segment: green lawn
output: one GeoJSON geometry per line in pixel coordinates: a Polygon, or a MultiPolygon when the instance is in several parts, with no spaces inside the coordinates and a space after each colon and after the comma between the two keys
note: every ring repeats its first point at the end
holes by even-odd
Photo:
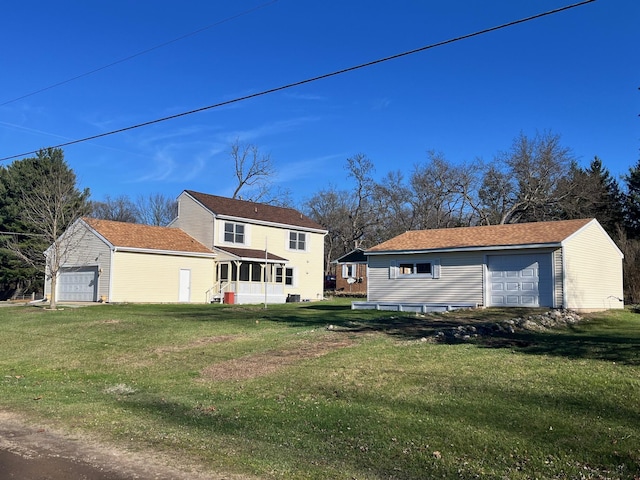
{"type": "Polygon", "coordinates": [[[481,337],[470,343],[437,343],[431,335],[444,326],[495,321],[523,313],[513,310],[486,310],[425,316],[371,311],[350,311],[348,300],[275,306],[179,305],[106,305],[50,311],[34,307],[0,308],[0,406],[61,427],[138,448],[148,448],[204,465],[207,469],[270,478],[304,479],[547,478],[632,478],[640,476],[640,314],[624,311],[596,315],[573,327],[539,333],[521,332],[481,337]]]}

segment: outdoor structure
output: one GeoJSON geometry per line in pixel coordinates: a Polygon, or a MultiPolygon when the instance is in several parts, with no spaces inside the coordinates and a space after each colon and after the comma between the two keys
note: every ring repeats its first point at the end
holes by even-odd
{"type": "Polygon", "coordinates": [[[357,248],[333,261],[332,263],[336,264],[336,291],[348,294],[361,294],[363,295],[367,293],[367,259],[363,249],[357,248]]]}
{"type": "MultiPolygon", "coordinates": [[[[58,301],[161,303],[183,302],[188,303],[277,303],[323,299],[323,266],[325,229],[296,210],[188,191],[184,191],[178,198],[178,216],[168,228],[85,218],[79,220],[63,234],[66,249],[56,288],[58,301]]],[[[48,274],[45,283],[45,295],[51,294],[51,280],[48,274]]]]}
{"type": "MultiPolygon", "coordinates": [[[[112,302],[204,303],[207,299],[206,292],[211,286],[215,265],[215,253],[179,229],[83,218],[74,223],[65,233],[66,255],[58,276],[56,297],[58,301],[85,302],[105,301],[112,302]]],[[[51,295],[51,281],[48,275],[45,284],[45,296],[51,295]]]]}
{"type": "Polygon", "coordinates": [[[353,308],[378,308],[417,311],[445,310],[465,306],[503,306],[564,308],[579,311],[595,311],[623,307],[622,253],[595,219],[575,220],[414,231],[409,231],[367,250],[369,279],[366,302],[353,302],[353,308]]]}
{"type": "Polygon", "coordinates": [[[327,232],[319,224],[293,209],[234,199],[185,190],[178,198],[178,216],[170,225],[186,232],[216,253],[215,271],[208,294],[211,301],[221,300],[232,297],[235,303],[282,303],[288,301],[310,301],[323,299],[323,279],[324,237],[327,232]]]}

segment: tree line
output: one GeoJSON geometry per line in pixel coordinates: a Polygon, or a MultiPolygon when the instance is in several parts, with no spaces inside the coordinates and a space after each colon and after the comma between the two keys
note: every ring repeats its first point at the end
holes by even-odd
{"type": "MultiPolygon", "coordinates": [[[[406,174],[400,170],[389,171],[377,181],[373,163],[365,154],[357,154],[344,162],[349,188],[326,187],[297,207],[328,230],[325,240],[325,266],[328,274],[332,260],[356,248],[368,248],[408,230],[442,228],[596,217],[624,253],[625,294],[627,302],[640,303],[640,159],[618,183],[597,156],[583,169],[555,133],[545,132],[529,137],[523,134],[515,138],[510,148],[489,161],[450,162],[441,152],[428,151],[424,162],[417,164],[406,174]]],[[[19,294],[42,290],[45,268],[44,250],[57,248],[56,239],[78,218],[83,216],[154,225],[166,225],[177,215],[175,199],[159,194],[131,198],[125,194],[92,202],[89,189],[79,190],[74,172],[68,167],[61,149],[43,149],[34,157],[20,160],[0,169],[0,300],[19,294]]],[[[261,153],[256,145],[242,144],[238,140],[230,146],[229,160],[234,166],[235,198],[294,207],[290,192],[273,188],[275,170],[270,155],[261,153]]]]}
{"type": "Polygon", "coordinates": [[[328,269],[331,261],[356,248],[368,248],[408,230],[444,228],[586,218],[596,218],[624,253],[624,277],[627,302],[640,303],[640,159],[622,178],[622,185],[611,174],[598,157],[594,157],[588,167],[581,167],[568,148],[562,145],[559,135],[544,131],[531,137],[522,134],[516,137],[508,150],[497,154],[491,161],[477,160],[459,163],[450,162],[441,152],[428,151],[424,162],[414,165],[410,173],[406,174],[399,170],[387,172],[379,181],[374,180],[374,166],[365,154],[358,154],[346,160],[345,168],[349,186],[345,189],[331,187],[321,190],[305,202],[304,211],[329,231],[325,239],[325,263],[328,269]]]}

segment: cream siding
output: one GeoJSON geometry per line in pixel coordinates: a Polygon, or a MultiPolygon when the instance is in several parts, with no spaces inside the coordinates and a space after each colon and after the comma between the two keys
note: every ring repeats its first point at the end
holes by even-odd
{"type": "MultiPolygon", "coordinates": [[[[240,248],[246,248],[263,251],[267,249],[269,253],[276,255],[287,260],[286,267],[294,269],[294,285],[284,285],[284,294],[300,295],[301,300],[318,300],[323,298],[323,280],[324,234],[293,228],[289,228],[247,223],[250,227],[250,235],[244,245],[234,245],[240,248]],[[288,247],[289,235],[291,231],[306,233],[307,244],[305,251],[290,250],[288,247]]],[[[215,231],[223,229],[225,220],[217,219],[215,231]]],[[[215,246],[233,246],[230,244],[217,242],[215,246]]]]}
{"type": "Polygon", "coordinates": [[[368,266],[368,301],[374,302],[443,303],[462,303],[483,304],[483,253],[469,252],[423,255],[370,255],[368,266]],[[392,262],[399,263],[408,261],[415,262],[440,262],[440,278],[390,278],[389,272],[392,262]]]}
{"type": "Polygon", "coordinates": [[[214,275],[214,259],[206,258],[146,253],[115,251],[114,255],[113,268],[113,288],[110,302],[177,303],[179,300],[180,278],[180,269],[190,270],[190,303],[205,303],[207,299],[207,292],[212,286],[214,275]]]}
{"type": "Polygon", "coordinates": [[[214,244],[214,222],[212,213],[195,200],[184,191],[178,198],[178,217],[171,223],[171,227],[179,228],[184,231],[207,247],[212,248],[214,244]]]}
{"type": "Polygon", "coordinates": [[[565,308],[588,311],[618,308],[623,308],[623,300],[622,255],[613,242],[599,224],[593,221],[574,234],[563,242],[564,272],[565,308]]]}

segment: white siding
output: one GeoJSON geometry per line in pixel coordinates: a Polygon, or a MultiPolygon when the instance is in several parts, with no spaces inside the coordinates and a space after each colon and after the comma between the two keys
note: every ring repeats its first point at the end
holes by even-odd
{"type": "Polygon", "coordinates": [[[592,222],[563,242],[564,264],[565,308],[588,311],[618,308],[623,308],[623,283],[621,254],[610,238],[597,222],[592,222]]]}
{"type": "Polygon", "coordinates": [[[563,306],[564,296],[563,267],[563,260],[562,249],[558,249],[553,252],[553,269],[554,291],[554,308],[559,308],[563,306]]]}
{"type": "Polygon", "coordinates": [[[190,270],[190,303],[205,303],[207,299],[206,291],[213,286],[214,270],[214,259],[171,255],[125,252],[114,252],[114,266],[113,291],[110,301],[117,303],[123,302],[142,303],[170,303],[179,302],[180,284],[180,270],[190,270]]]}
{"type": "Polygon", "coordinates": [[[468,253],[446,253],[431,255],[369,255],[368,284],[368,301],[377,302],[443,303],[466,303],[483,304],[483,253],[468,253]],[[440,278],[390,278],[389,269],[392,262],[400,263],[405,261],[428,262],[440,261],[440,278]]]}

